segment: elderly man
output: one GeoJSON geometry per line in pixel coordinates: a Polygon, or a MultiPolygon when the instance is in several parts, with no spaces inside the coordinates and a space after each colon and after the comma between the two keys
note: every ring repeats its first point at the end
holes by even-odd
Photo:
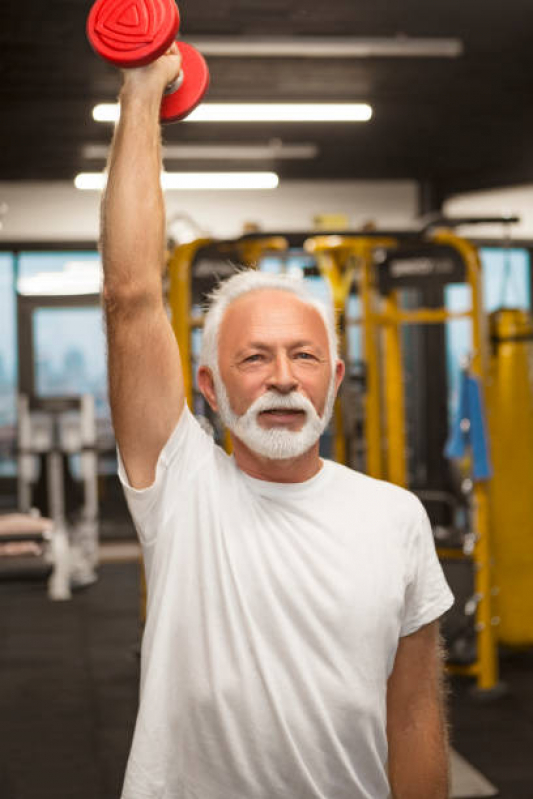
{"type": "Polygon", "coordinates": [[[447,743],[438,619],[453,602],[436,556],[428,518],[413,494],[320,458],[318,440],[328,421],[345,366],[337,357],[335,327],[330,311],[309,296],[304,282],[252,272],[239,273],[216,291],[205,325],[198,386],[232,432],[234,454],[230,457],[207,436],[186,407],[178,348],[163,305],[164,209],[160,186],[160,138],[158,111],[162,91],[180,69],[175,46],[155,64],[125,74],[103,208],[104,297],[108,324],[110,394],[119,454],[119,473],[143,548],[148,584],[148,611],[142,651],[140,706],[122,795],[123,799],[416,799],[444,799],[447,795],[447,743]]]}

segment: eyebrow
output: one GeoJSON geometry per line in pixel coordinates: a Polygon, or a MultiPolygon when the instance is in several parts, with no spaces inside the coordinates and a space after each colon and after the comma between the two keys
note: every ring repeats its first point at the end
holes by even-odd
{"type": "MultiPolygon", "coordinates": [[[[288,349],[295,349],[303,347],[313,347],[319,354],[323,354],[322,348],[315,341],[304,339],[306,340],[299,340],[290,344],[288,349]]],[[[265,351],[272,350],[271,346],[259,341],[254,341],[248,343],[236,353],[236,357],[238,357],[244,353],[248,349],[255,349],[265,351]]]]}

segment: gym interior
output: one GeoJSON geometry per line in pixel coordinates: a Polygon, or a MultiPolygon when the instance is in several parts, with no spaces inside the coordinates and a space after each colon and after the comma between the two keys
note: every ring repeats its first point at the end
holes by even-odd
{"type": "MultiPolygon", "coordinates": [[[[430,519],[438,556],[456,601],[440,622],[446,648],[451,797],[533,798],[533,144],[533,50],[530,43],[533,6],[524,0],[390,4],[382,0],[332,0],[324,8],[307,0],[181,1],[169,37],[190,46],[183,64],[183,85],[171,87],[168,117],[162,126],[163,185],[166,213],[164,300],[181,355],[188,407],[226,450],[229,436],[200,393],[196,379],[206,299],[219,282],[244,266],[270,273],[302,275],[316,296],[334,303],[346,372],[331,421],[320,440],[320,456],[409,489],[420,498],[430,519]]],[[[99,210],[113,128],[118,117],[119,68],[135,66],[122,48],[117,62],[89,0],[30,0],[24,5],[3,2],[0,12],[3,57],[0,204],[0,795],[4,799],[119,799],[137,712],[146,591],[142,553],[117,474],[117,452],[109,404],[99,210]]],[[[128,26],[143,24],[148,0],[107,0],[116,43],[128,26]]]]}

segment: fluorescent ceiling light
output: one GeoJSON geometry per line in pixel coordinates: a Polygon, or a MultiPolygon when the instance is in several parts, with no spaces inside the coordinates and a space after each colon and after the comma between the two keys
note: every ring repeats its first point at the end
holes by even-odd
{"type": "MultiPolygon", "coordinates": [[[[372,108],[367,104],[361,103],[202,103],[183,121],[188,122],[357,122],[368,121],[372,115],[372,108]]],[[[99,104],[93,110],[93,117],[96,121],[107,122],[116,122],[119,115],[119,104],[99,104]]]]}
{"type": "Polygon", "coordinates": [[[103,172],[98,173],[79,173],[74,179],[74,184],[77,189],[82,190],[101,190],[106,186],[107,175],[103,172]]]}
{"type": "MultiPolygon", "coordinates": [[[[161,177],[161,183],[164,190],[250,190],[273,189],[277,187],[279,183],[278,175],[272,172],[242,172],[222,173],[162,172],[161,177]]],[[[84,190],[102,190],[105,186],[107,177],[105,172],[99,173],[81,173],[77,175],[74,181],[76,188],[84,190]]]]}
{"type": "Polygon", "coordinates": [[[197,107],[187,119],[188,121],[245,122],[272,122],[283,121],[287,122],[354,121],[367,121],[371,118],[372,110],[369,105],[361,103],[295,103],[291,104],[261,103],[206,103],[197,107]]]}
{"type": "Polygon", "coordinates": [[[278,175],[272,172],[253,172],[215,173],[181,173],[163,172],[161,181],[164,189],[222,189],[226,190],[241,189],[275,189],[279,183],[278,175]]]}
{"type": "Polygon", "coordinates": [[[116,122],[119,117],[119,104],[111,104],[103,103],[95,106],[92,113],[93,119],[98,122],[116,122]]]}
{"type": "Polygon", "coordinates": [[[332,37],[260,37],[244,36],[237,38],[211,36],[199,37],[189,41],[207,57],[275,57],[298,58],[318,58],[429,57],[452,58],[459,57],[464,51],[462,40],[454,38],[414,38],[400,35],[395,37],[382,38],[332,37]]]}
{"type": "MultiPolygon", "coordinates": [[[[163,159],[175,160],[243,160],[293,159],[297,160],[312,159],[318,157],[319,149],[315,143],[304,143],[286,144],[280,140],[276,139],[264,144],[243,144],[239,143],[223,144],[214,143],[169,145],[163,146],[162,153],[163,159]]],[[[109,153],[109,145],[87,144],[82,148],[82,156],[89,160],[106,160],[109,153]]]]}

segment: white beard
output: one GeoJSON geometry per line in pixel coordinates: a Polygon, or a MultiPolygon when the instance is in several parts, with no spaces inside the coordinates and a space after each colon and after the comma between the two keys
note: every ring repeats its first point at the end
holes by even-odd
{"type": "Polygon", "coordinates": [[[334,373],[331,379],[323,415],[319,416],[309,399],[296,391],[284,395],[272,390],[267,392],[254,401],[244,414],[239,416],[232,411],[225,386],[218,371],[213,374],[215,391],[219,409],[219,414],[225,426],[251,450],[261,456],[274,460],[296,458],[308,451],[317,441],[329,423],[333,410],[336,394],[334,373]],[[257,422],[260,412],[275,409],[302,410],[305,414],[305,420],[301,429],[297,431],[279,428],[265,429],[257,422]]]}

